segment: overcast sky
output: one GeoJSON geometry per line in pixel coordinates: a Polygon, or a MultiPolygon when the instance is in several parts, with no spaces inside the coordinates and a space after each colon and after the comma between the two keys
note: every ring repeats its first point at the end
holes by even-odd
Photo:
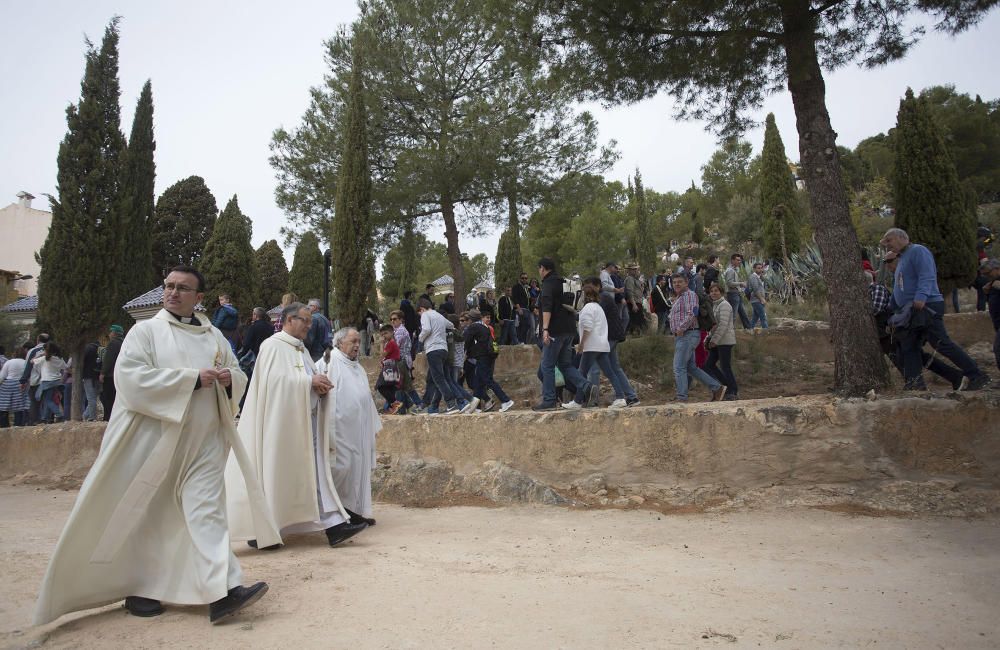
{"type": "MultiPolygon", "coordinates": [[[[0,104],[0,207],[16,200],[16,193],[24,189],[38,197],[33,207],[49,209],[43,193],[55,193],[57,151],[66,130],[65,107],[79,99],[86,35],[98,46],[109,18],[121,14],[120,71],[123,132],[128,135],[137,97],[146,78],[152,79],[155,113],[157,196],[172,183],[191,175],[203,176],[221,208],[236,193],[243,212],[254,220],[253,246],[277,235],[286,218],[272,198],[276,179],[268,161],[271,133],[279,126],[294,128],[308,105],[308,88],[321,83],[324,72],[323,41],[356,16],[356,4],[347,0],[297,0],[293,2],[176,0],[155,2],[96,0],[0,1],[0,15],[6,28],[0,42],[0,78],[5,86],[0,104]]],[[[853,148],[861,139],[893,127],[899,99],[908,85],[918,90],[931,85],[954,84],[958,90],[989,99],[1000,97],[1000,81],[994,70],[1000,55],[1000,12],[994,11],[975,29],[954,38],[932,33],[903,60],[873,71],[849,67],[827,75],[828,108],[841,145],[853,148]]],[[[700,180],[700,169],[716,147],[716,139],[698,122],[675,122],[671,98],[660,96],[642,103],[608,110],[592,105],[603,140],[617,139],[622,156],[608,176],[623,181],[639,166],[646,186],[658,191],[681,190],[700,180]]],[[[798,159],[794,115],[788,93],[770,97],[758,117],[774,111],[789,157],[798,159]]],[[[494,257],[498,233],[487,237],[461,239],[462,251],[494,257]]],[[[760,128],[746,135],[758,153],[762,140],[760,128]]],[[[444,242],[442,225],[425,234],[444,242]]]]}

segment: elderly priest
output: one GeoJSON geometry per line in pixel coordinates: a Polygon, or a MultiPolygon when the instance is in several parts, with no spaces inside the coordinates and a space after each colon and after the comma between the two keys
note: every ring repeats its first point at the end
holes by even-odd
{"type": "Polygon", "coordinates": [[[358,361],[360,342],[359,332],[352,328],[343,328],[334,334],[332,352],[327,374],[333,385],[328,400],[329,413],[327,417],[330,442],[335,452],[334,457],[333,474],[337,489],[352,522],[365,522],[372,526],[371,476],[375,459],[375,438],[382,424],[369,387],[367,374],[358,361]]]}
{"type": "MultiPolygon", "coordinates": [[[[268,504],[282,535],[325,531],[330,545],[334,546],[360,532],[368,525],[364,522],[352,523],[340,500],[330,469],[330,443],[327,436],[327,395],[332,387],[327,376],[317,372],[310,354],[304,345],[312,320],[310,309],[296,301],[283,309],[283,329],[262,343],[238,427],[241,442],[250,453],[252,463],[268,504]]],[[[256,538],[248,500],[235,458],[230,458],[226,471],[226,484],[230,531],[234,540],[247,540],[252,547],[270,551],[279,548],[279,544],[264,545],[256,538]]]]}
{"type": "Polygon", "coordinates": [[[258,600],[268,589],[263,581],[243,588],[241,567],[231,551],[224,498],[224,477],[228,445],[239,459],[251,498],[257,538],[273,544],[280,539],[234,427],[234,413],[247,381],[225,337],[194,309],[204,296],[204,277],[192,267],[175,267],[164,280],[164,308],[153,318],[135,325],[125,338],[114,370],[117,400],[96,461],[84,482],[44,578],[34,621],[42,625],[70,612],[96,607],[125,598],[125,608],[135,616],[154,616],[163,612],[161,601],[185,605],[210,604],[210,619],[213,624],[258,600]]]}

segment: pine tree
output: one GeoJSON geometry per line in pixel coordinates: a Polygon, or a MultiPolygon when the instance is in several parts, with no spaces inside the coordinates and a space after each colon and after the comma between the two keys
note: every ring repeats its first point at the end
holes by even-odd
{"type": "Polygon", "coordinates": [[[301,237],[295,250],[292,266],[289,273],[288,290],[297,295],[300,301],[304,302],[313,298],[322,298],[324,264],[322,251],[320,251],[319,240],[314,233],[307,231],[301,237]]]}
{"type": "Polygon", "coordinates": [[[150,230],[154,282],[162,280],[170,269],[179,265],[190,265],[198,267],[202,254],[213,229],[218,211],[216,200],[200,176],[191,176],[172,185],[163,192],[156,204],[155,217],[150,230]]]}
{"type": "Polygon", "coordinates": [[[905,97],[900,103],[895,138],[894,194],[896,205],[895,225],[907,231],[911,241],[927,246],[935,256],[940,289],[945,292],[957,287],[967,287],[976,274],[975,245],[975,215],[969,208],[959,182],[956,168],[937,123],[933,119],[926,98],[916,98],[908,88],[905,97]]]}
{"type": "Polygon", "coordinates": [[[763,234],[765,255],[770,259],[784,259],[782,247],[782,226],[783,224],[785,250],[789,254],[798,252],[800,247],[800,224],[794,179],[788,165],[784,146],[773,113],[769,113],[766,120],[761,169],[760,190],[761,212],[763,216],[763,234]]]}
{"type": "Polygon", "coordinates": [[[370,216],[371,204],[371,172],[369,166],[366,115],[362,77],[360,47],[355,46],[346,117],[334,216],[330,240],[336,244],[332,247],[331,270],[336,312],[345,326],[359,327],[364,321],[369,291],[374,283],[373,262],[373,230],[370,216]]]}
{"type": "Polygon", "coordinates": [[[256,256],[251,245],[252,227],[250,219],[240,211],[237,198],[234,194],[216,221],[212,234],[205,246],[200,269],[205,277],[207,288],[206,299],[210,305],[215,303],[209,299],[225,293],[229,295],[232,303],[239,312],[241,321],[248,321],[258,287],[256,256]]]}
{"type": "Polygon", "coordinates": [[[656,271],[656,248],[653,234],[651,230],[651,219],[646,203],[645,192],[640,172],[637,167],[634,182],[634,194],[636,227],[635,242],[634,246],[638,263],[642,271],[648,276],[656,271]]]}
{"type": "MultiPolygon", "coordinates": [[[[66,108],[68,132],[60,145],[57,160],[57,198],[50,197],[52,220],[46,241],[37,257],[41,268],[38,287],[39,305],[39,322],[46,323],[56,341],[77,359],[83,358],[84,346],[103,333],[120,312],[117,293],[120,238],[119,201],[120,160],[126,142],[120,128],[118,65],[118,21],[115,17],[106,28],[100,50],[87,41],[86,65],[79,103],[66,108]]],[[[73,419],[80,419],[83,400],[81,373],[74,374],[73,419]]]]}
{"type": "Polygon", "coordinates": [[[272,239],[265,242],[256,250],[255,256],[259,281],[257,297],[254,305],[268,310],[280,304],[283,295],[287,292],[289,283],[289,272],[283,253],[276,240],[272,239]]]}
{"type": "Polygon", "coordinates": [[[121,188],[122,247],[120,262],[118,304],[122,305],[152,288],[158,281],[153,279],[150,228],[154,220],[155,147],[151,82],[146,80],[137,103],[130,138],[123,158],[121,188]]]}

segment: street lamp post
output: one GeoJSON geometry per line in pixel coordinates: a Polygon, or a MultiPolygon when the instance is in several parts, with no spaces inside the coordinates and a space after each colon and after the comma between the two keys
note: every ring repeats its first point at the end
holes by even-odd
{"type": "Polygon", "coordinates": [[[329,320],[329,302],[330,286],[329,288],[330,273],[332,262],[332,254],[330,249],[326,249],[323,255],[324,263],[323,289],[322,304],[323,315],[329,320]]]}

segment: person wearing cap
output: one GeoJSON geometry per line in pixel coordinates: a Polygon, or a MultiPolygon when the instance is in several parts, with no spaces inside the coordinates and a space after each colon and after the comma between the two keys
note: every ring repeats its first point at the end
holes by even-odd
{"type": "Polygon", "coordinates": [[[116,398],[116,389],[114,381],[114,371],[121,348],[124,335],[124,331],[122,325],[114,324],[109,329],[109,340],[101,360],[101,372],[98,377],[101,385],[101,400],[104,413],[104,421],[109,421],[116,398]]]}
{"type": "Polygon", "coordinates": [[[625,296],[628,308],[628,331],[635,333],[641,332],[645,327],[646,323],[642,305],[644,297],[643,284],[639,277],[639,264],[631,263],[626,266],[625,288],[625,296]]]}

